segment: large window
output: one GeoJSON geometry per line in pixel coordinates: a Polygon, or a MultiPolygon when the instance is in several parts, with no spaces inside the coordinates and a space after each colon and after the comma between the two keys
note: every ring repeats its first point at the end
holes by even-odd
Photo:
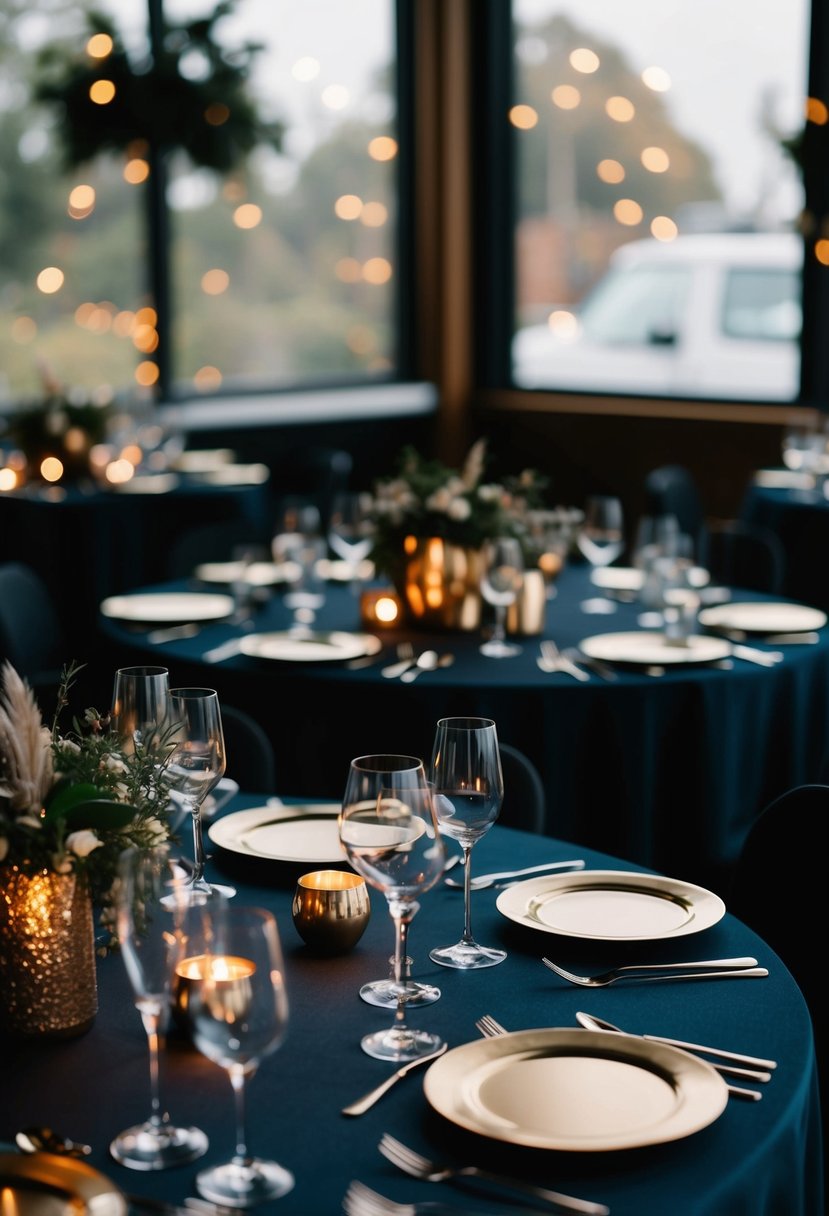
{"type": "Polygon", "coordinates": [[[397,86],[394,0],[236,0],[212,25],[210,0],[163,0],[114,0],[85,5],[57,0],[0,0],[0,58],[5,78],[0,94],[0,337],[1,401],[11,404],[41,392],[44,377],[88,391],[158,394],[175,397],[387,378],[398,372],[398,180],[397,86]],[[149,143],[130,124],[143,105],[145,114],[149,143]],[[105,17],[100,29],[89,22],[88,8],[105,17]]]}

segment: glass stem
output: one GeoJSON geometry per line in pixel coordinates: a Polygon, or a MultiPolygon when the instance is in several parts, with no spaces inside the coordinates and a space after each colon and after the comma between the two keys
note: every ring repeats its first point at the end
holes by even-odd
{"type": "Polygon", "coordinates": [[[194,852],[194,870],[191,880],[191,885],[202,884],[204,875],[205,861],[202,824],[200,809],[200,803],[193,801],[190,808],[193,828],[194,852]]]}
{"type": "Polygon", "coordinates": [[[159,1048],[160,1044],[159,1019],[157,1015],[149,1012],[141,1011],[142,1020],[147,1035],[149,1051],[149,1062],[151,1105],[150,1123],[158,1127],[167,1121],[167,1115],[161,1110],[159,1068],[159,1048]]]}
{"type": "Polygon", "coordinates": [[[462,938],[462,943],[466,945],[475,945],[471,927],[471,855],[472,845],[462,844],[464,877],[464,926],[462,938]]]}
{"type": "Polygon", "coordinates": [[[404,985],[406,977],[407,949],[408,932],[411,922],[419,908],[419,904],[415,902],[390,901],[389,906],[395,927],[394,981],[398,987],[398,996],[393,1029],[395,1034],[408,1031],[405,1022],[405,1011],[406,997],[404,985]]]}
{"type": "Polygon", "coordinates": [[[506,605],[498,604],[495,608],[495,624],[493,634],[493,639],[499,642],[503,641],[505,637],[506,605]]]}
{"type": "Polygon", "coordinates": [[[236,1129],[236,1147],[232,1162],[236,1165],[250,1166],[251,1162],[248,1152],[246,1141],[246,1109],[245,1098],[246,1076],[244,1069],[239,1065],[233,1065],[228,1069],[230,1081],[234,1092],[234,1098],[236,1129]]]}

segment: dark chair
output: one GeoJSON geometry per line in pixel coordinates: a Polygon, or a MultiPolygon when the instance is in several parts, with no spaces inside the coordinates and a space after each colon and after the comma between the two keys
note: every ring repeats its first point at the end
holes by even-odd
{"type": "Polygon", "coordinates": [[[348,490],[353,466],[352,456],[346,450],[320,446],[316,446],[298,451],[291,452],[279,466],[273,470],[272,482],[277,515],[287,499],[301,497],[318,507],[323,535],[327,532],[333,501],[336,495],[348,490]]]}
{"type": "Polygon", "coordinates": [[[766,807],[750,828],[734,871],[727,903],[728,909],[761,936],[781,958],[797,982],[810,1009],[814,1030],[824,1107],[828,1100],[827,1020],[826,983],[822,974],[820,946],[825,913],[826,837],[829,824],[829,785],[805,784],[784,793],[766,807]]]}
{"type": "Polygon", "coordinates": [[[537,769],[530,759],[518,749],[508,744],[499,743],[504,783],[504,803],[499,821],[504,825],[540,834],[544,832],[546,816],[546,800],[542,781],[537,769]]]}
{"type": "Polygon", "coordinates": [[[701,564],[709,571],[714,582],[729,586],[776,594],[780,594],[784,585],[786,560],[783,545],[775,533],[737,521],[709,521],[700,556],[701,564]]]}
{"type": "MultiPolygon", "coordinates": [[[[30,567],[18,562],[10,562],[0,566],[0,659],[6,659],[33,687],[42,684],[56,685],[61,668],[72,656],[68,654],[63,626],[56,606],[45,581],[30,567]]],[[[67,594],[72,595],[72,589],[67,587],[67,594]]]]}
{"type": "Polygon", "coordinates": [[[658,467],[647,474],[644,485],[645,503],[645,514],[653,516],[674,515],[678,521],[681,533],[691,537],[697,551],[703,542],[705,531],[705,515],[697,486],[690,472],[684,466],[673,464],[658,467]]]}
{"type": "Polygon", "coordinates": [[[276,781],[273,748],[265,731],[253,718],[240,709],[222,703],[221,712],[227,762],[226,775],[236,780],[242,791],[269,794],[274,794],[276,781]]]}
{"type": "Polygon", "coordinates": [[[244,520],[226,520],[191,528],[177,536],[170,542],[166,563],[168,576],[173,579],[189,578],[199,564],[204,563],[230,561],[241,549],[248,549],[264,560],[270,559],[269,539],[259,535],[250,523],[244,520]]]}

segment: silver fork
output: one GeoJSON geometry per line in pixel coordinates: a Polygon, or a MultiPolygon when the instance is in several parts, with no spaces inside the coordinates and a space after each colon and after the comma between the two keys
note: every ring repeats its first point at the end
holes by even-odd
{"type": "Polygon", "coordinates": [[[495,1183],[503,1187],[510,1188],[523,1195],[549,1203],[571,1212],[581,1213],[585,1216],[608,1216],[610,1210],[604,1205],[582,1200],[519,1180],[500,1175],[474,1166],[454,1167],[431,1160],[404,1145],[389,1134],[384,1132],[378,1147],[381,1153],[401,1170],[420,1179],[438,1182],[444,1181],[448,1182],[465,1177],[472,1177],[495,1183]]]}
{"type": "Polygon", "coordinates": [[[538,667],[549,673],[560,672],[567,674],[580,681],[589,681],[589,674],[578,666],[563,654],[552,639],[543,639],[540,644],[541,655],[537,660],[538,667]]]}
{"type": "MultiPolygon", "coordinates": [[[[412,1202],[400,1203],[381,1195],[355,1179],[350,1183],[343,1201],[343,1210],[346,1216],[462,1216],[465,1212],[473,1216],[470,1209],[462,1208],[437,1201],[412,1202]]],[[[540,1210],[521,1207],[521,1216],[542,1216],[540,1210]]],[[[543,1216],[548,1215],[548,1210],[544,1210],[543,1216]]]]}
{"type": "Polygon", "coordinates": [[[760,977],[768,975],[768,969],[757,966],[757,960],[749,957],[745,958],[723,959],[667,964],[635,965],[623,966],[591,976],[578,975],[570,972],[545,957],[541,959],[544,965],[566,980],[576,985],[588,987],[604,987],[623,979],[641,982],[675,981],[686,979],[746,977],[760,977]]]}
{"type": "Polygon", "coordinates": [[[396,678],[414,664],[415,660],[414,648],[412,642],[400,642],[397,647],[397,651],[398,661],[381,669],[381,675],[385,678],[396,678]]]}

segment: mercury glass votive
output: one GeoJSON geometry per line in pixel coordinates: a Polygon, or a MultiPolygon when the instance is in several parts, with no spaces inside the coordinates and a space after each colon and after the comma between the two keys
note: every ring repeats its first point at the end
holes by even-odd
{"type": "Polygon", "coordinates": [[[220,1002],[223,1009],[231,1012],[237,1017],[243,1017],[251,1001],[251,977],[255,971],[255,965],[251,960],[235,956],[213,955],[198,955],[183,960],[176,966],[172,989],[172,1011],[174,1020],[181,1030],[189,1034],[192,1029],[192,1016],[195,1005],[200,998],[205,979],[210,980],[210,1000],[220,1002]]]}
{"type": "Polygon", "coordinates": [[[298,879],[292,906],[293,921],[298,933],[310,950],[320,954],[333,955],[345,953],[355,946],[366,929],[370,914],[370,899],[365,881],[356,873],[334,870],[320,870],[303,875],[298,879]]]}

